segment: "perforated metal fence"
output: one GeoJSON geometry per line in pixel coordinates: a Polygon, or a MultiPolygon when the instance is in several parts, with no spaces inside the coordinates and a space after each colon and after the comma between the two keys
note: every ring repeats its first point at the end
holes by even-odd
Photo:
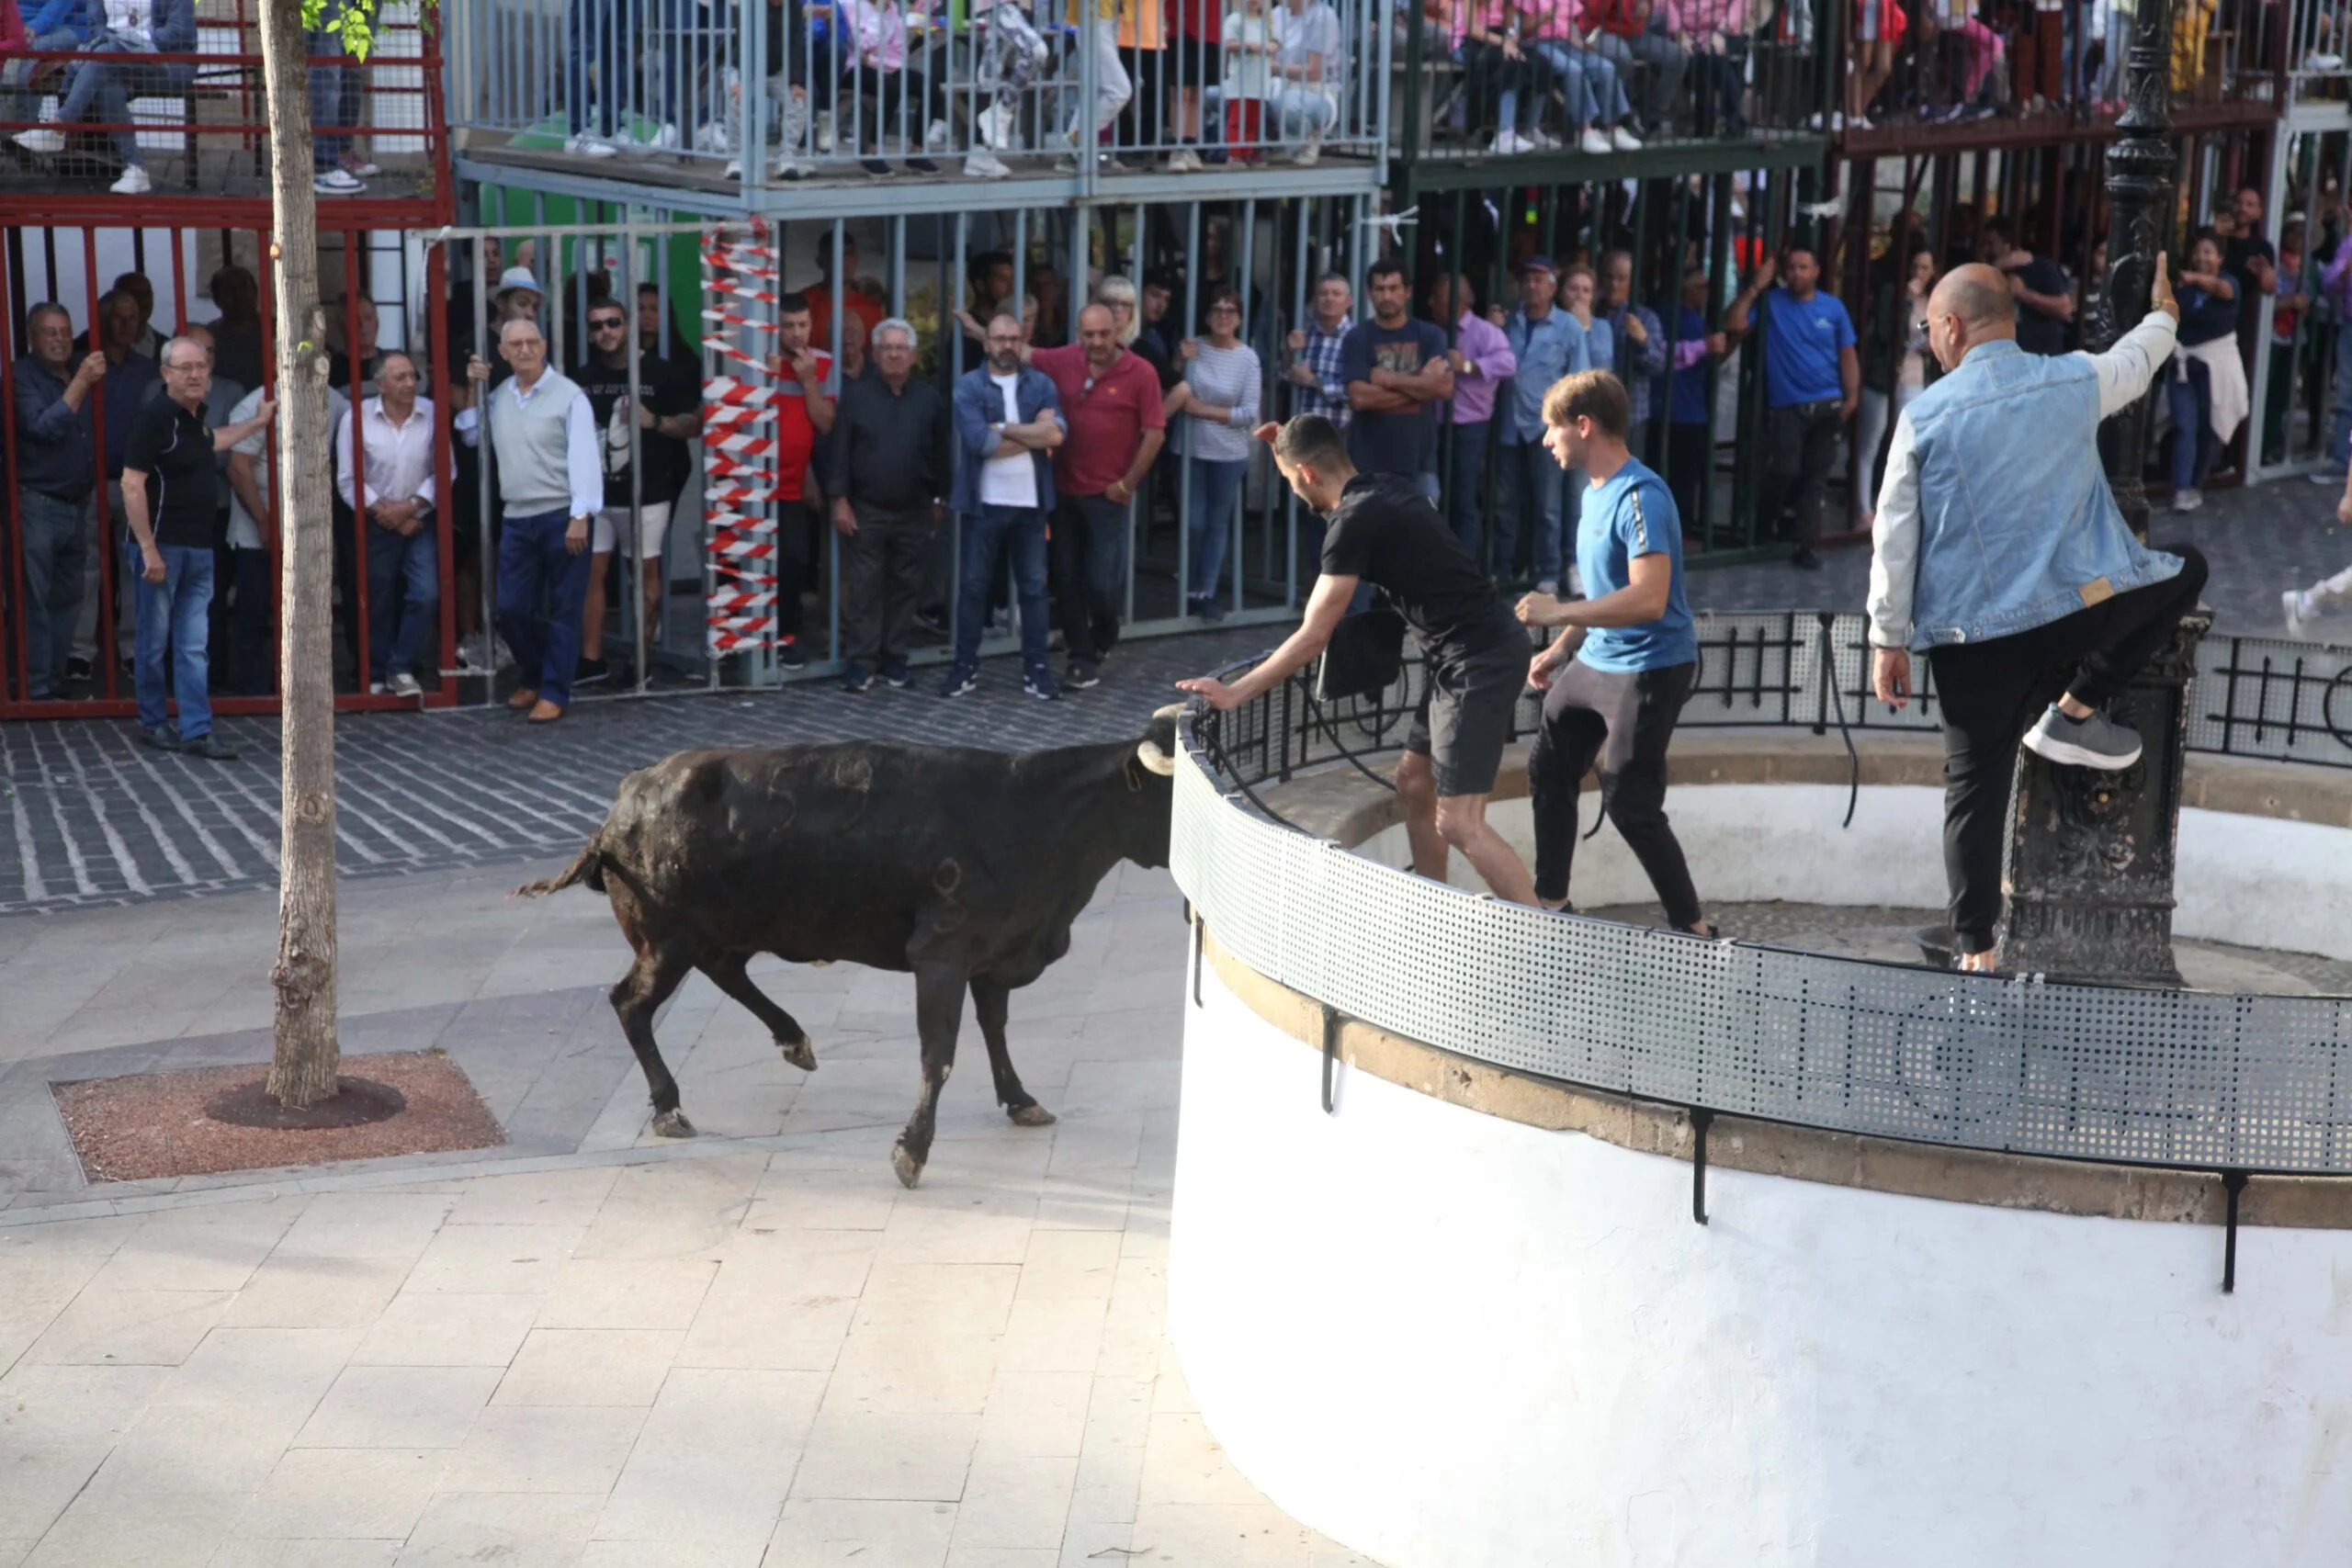
{"type": "MultiPolygon", "coordinates": [[[[1177,880],[1220,943],[1258,971],[1352,1018],[1478,1060],[1611,1092],[1828,1130],[1988,1151],[2212,1169],[2352,1175],[2352,998],[2248,996],[2070,985],[1850,959],[1627,926],[1497,902],[1385,866],[1252,811],[1240,787],[1401,740],[1416,671],[1394,693],[1321,715],[1289,687],[1230,713],[1188,716],[1175,796],[1170,862],[1177,880]]],[[[2227,637],[2209,643],[2192,728],[2206,750],[2345,763],[2352,652],[2227,637]]],[[[1841,696],[1857,723],[1859,616],[1758,615],[1711,618],[1709,672],[1685,722],[1812,725],[1841,696]],[[1825,654],[1839,679],[1822,681],[1825,654]]]]}

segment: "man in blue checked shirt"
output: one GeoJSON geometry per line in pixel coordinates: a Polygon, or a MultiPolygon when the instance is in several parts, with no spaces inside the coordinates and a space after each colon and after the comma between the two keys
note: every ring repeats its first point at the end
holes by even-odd
{"type": "Polygon", "coordinates": [[[1667,369],[1667,337],[1657,315],[1634,299],[1634,265],[1631,254],[1622,250],[1610,252],[1601,259],[1601,312],[1610,326],[1612,341],[1612,369],[1627,390],[1631,409],[1628,445],[1636,455],[1647,451],[1659,385],[1667,369]]]}
{"type": "Polygon", "coordinates": [[[1290,333],[1287,343],[1289,361],[1285,375],[1294,387],[1294,414],[1318,414],[1329,420],[1334,427],[1344,430],[1352,413],[1341,368],[1341,345],[1352,322],[1352,288],[1345,276],[1333,272],[1323,275],[1317,282],[1309,326],[1290,333]]]}

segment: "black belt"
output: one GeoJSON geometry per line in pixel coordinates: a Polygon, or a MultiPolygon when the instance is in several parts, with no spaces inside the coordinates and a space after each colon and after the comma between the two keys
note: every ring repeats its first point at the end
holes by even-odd
{"type": "Polygon", "coordinates": [[[32,492],[62,505],[79,506],[90,499],[87,492],[79,497],[63,496],[28,486],[32,492]]]}

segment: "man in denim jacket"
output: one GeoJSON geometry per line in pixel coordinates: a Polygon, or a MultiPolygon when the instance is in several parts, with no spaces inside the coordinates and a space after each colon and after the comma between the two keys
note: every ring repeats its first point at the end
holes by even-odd
{"type": "Polygon", "coordinates": [[[2194,549],[2152,552],[2131,535],[2110,492],[2095,444],[2099,421],[2141,399],[2172,353],[2178,315],[2162,254],[2156,257],[2150,315],[2105,355],[2027,355],[2016,344],[2016,300],[2001,274],[1981,265],[1958,268],[1937,286],[1928,304],[1928,344],[1947,373],[1907,405],[1895,429],[1875,519],[1869,608],[1875,694],[1899,706],[1910,696],[1910,650],[1925,650],[1934,675],[1947,744],[1945,856],[1961,967],[1991,970],[2009,794],[2018,741],[2052,762],[2120,772],[2139,760],[2140,738],[2099,712],[2165,644],[2206,582],[2206,562],[2194,549]],[[2035,720],[2034,709],[2064,678],[2064,694],[2035,720]]]}
{"type": "Polygon", "coordinates": [[[978,646],[999,559],[1009,557],[1020,616],[1025,693],[1039,699],[1057,698],[1061,687],[1049,671],[1046,585],[1046,519],[1055,505],[1051,456],[1068,433],[1052,378],[1022,361],[1023,337],[1019,318],[1001,312],[986,327],[987,362],[962,376],[954,387],[954,420],[961,457],[953,480],[952,506],[963,518],[954,663],[943,689],[943,696],[960,696],[977,686],[978,646]]]}

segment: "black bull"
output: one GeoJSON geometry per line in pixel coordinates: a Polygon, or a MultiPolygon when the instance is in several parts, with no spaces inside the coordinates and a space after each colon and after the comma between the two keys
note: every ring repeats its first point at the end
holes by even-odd
{"type": "Polygon", "coordinates": [[[937,1099],[951,1069],[967,987],[989,1055],[997,1100],[1017,1125],[1046,1125],[1055,1118],[1023,1089],[1005,1047],[1008,997],[1068,952],[1071,924],[1119,860],[1156,868],[1167,863],[1177,707],[1160,709],[1142,740],[1021,753],[865,741],[764,750],[682,751],[625,778],[605,822],[565,873],[517,890],[533,897],[582,883],[606,894],[636,961],[609,996],[649,1083],[657,1134],[694,1135],[653,1034],[654,1014],[695,968],[766,1024],[787,1063],[813,1072],[817,1057],[804,1028],[750,981],[747,962],[763,952],[795,963],[847,961],[914,975],[922,1070],[922,1095],[891,1155],[899,1179],[915,1186],[933,1144],[937,1099]]]}

